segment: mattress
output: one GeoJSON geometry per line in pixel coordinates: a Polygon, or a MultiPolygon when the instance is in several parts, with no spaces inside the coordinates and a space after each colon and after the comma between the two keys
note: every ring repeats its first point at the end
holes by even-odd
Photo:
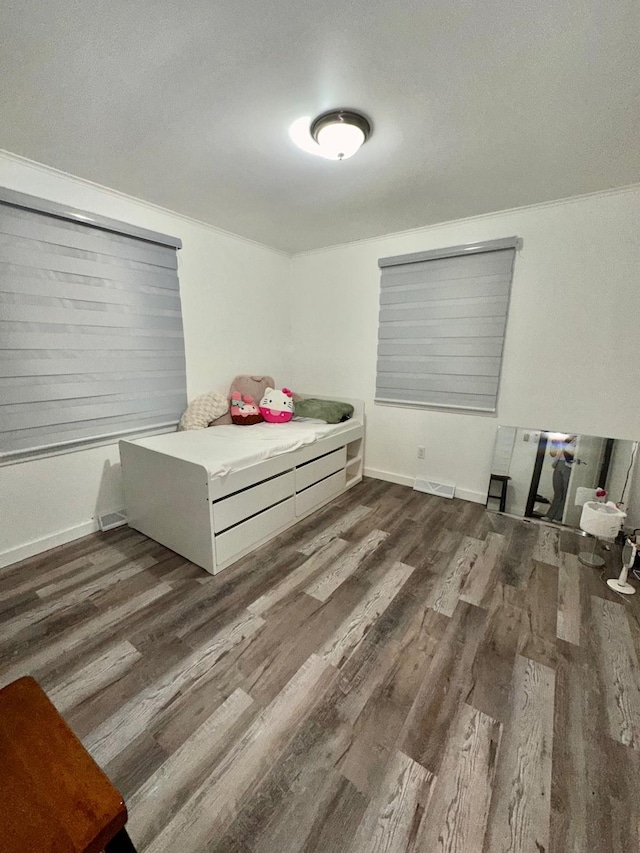
{"type": "Polygon", "coordinates": [[[204,466],[210,477],[223,477],[230,473],[303,447],[319,440],[345,432],[362,425],[362,420],[352,419],[336,425],[301,418],[284,424],[261,423],[249,426],[227,425],[201,430],[184,431],[154,436],[133,441],[137,445],[187,461],[204,466]]]}

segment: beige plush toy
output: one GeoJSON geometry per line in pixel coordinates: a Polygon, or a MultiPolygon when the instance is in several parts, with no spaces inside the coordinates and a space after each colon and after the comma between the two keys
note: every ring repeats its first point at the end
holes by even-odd
{"type": "Polygon", "coordinates": [[[228,412],[229,404],[225,395],[218,393],[206,393],[195,398],[188,406],[181,418],[178,427],[178,431],[200,429],[205,429],[215,420],[228,412]]]}

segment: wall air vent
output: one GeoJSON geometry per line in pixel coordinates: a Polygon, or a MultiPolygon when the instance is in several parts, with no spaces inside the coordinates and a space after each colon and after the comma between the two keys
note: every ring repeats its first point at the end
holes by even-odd
{"type": "Polygon", "coordinates": [[[440,497],[453,498],[455,493],[455,485],[445,484],[422,477],[416,477],[413,489],[415,490],[440,497]]]}
{"type": "Polygon", "coordinates": [[[127,523],[127,519],[123,510],[118,512],[110,512],[98,517],[98,522],[100,530],[104,532],[126,524],[127,523]]]}

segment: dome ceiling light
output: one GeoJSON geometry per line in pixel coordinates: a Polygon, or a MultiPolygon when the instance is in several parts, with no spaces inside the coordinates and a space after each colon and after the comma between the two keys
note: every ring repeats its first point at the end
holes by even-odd
{"type": "Polygon", "coordinates": [[[352,157],[372,134],[371,123],[362,114],[346,109],[327,111],[310,122],[308,116],[293,123],[289,131],[292,140],[305,151],[333,160],[343,160],[352,157]]]}

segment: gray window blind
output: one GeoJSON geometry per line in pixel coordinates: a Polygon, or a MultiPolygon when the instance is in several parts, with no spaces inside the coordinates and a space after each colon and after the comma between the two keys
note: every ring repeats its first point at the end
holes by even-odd
{"type": "Polygon", "coordinates": [[[416,406],[420,405],[491,412],[496,411],[503,347],[515,251],[522,243],[515,237],[466,246],[380,259],[381,283],[376,396],[376,402],[416,406]]]}
{"type": "Polygon", "coordinates": [[[185,359],[176,251],[182,244],[176,239],[0,188],[0,463],[63,450],[74,449],[132,434],[167,429],[176,424],[186,404],[185,359]]]}

